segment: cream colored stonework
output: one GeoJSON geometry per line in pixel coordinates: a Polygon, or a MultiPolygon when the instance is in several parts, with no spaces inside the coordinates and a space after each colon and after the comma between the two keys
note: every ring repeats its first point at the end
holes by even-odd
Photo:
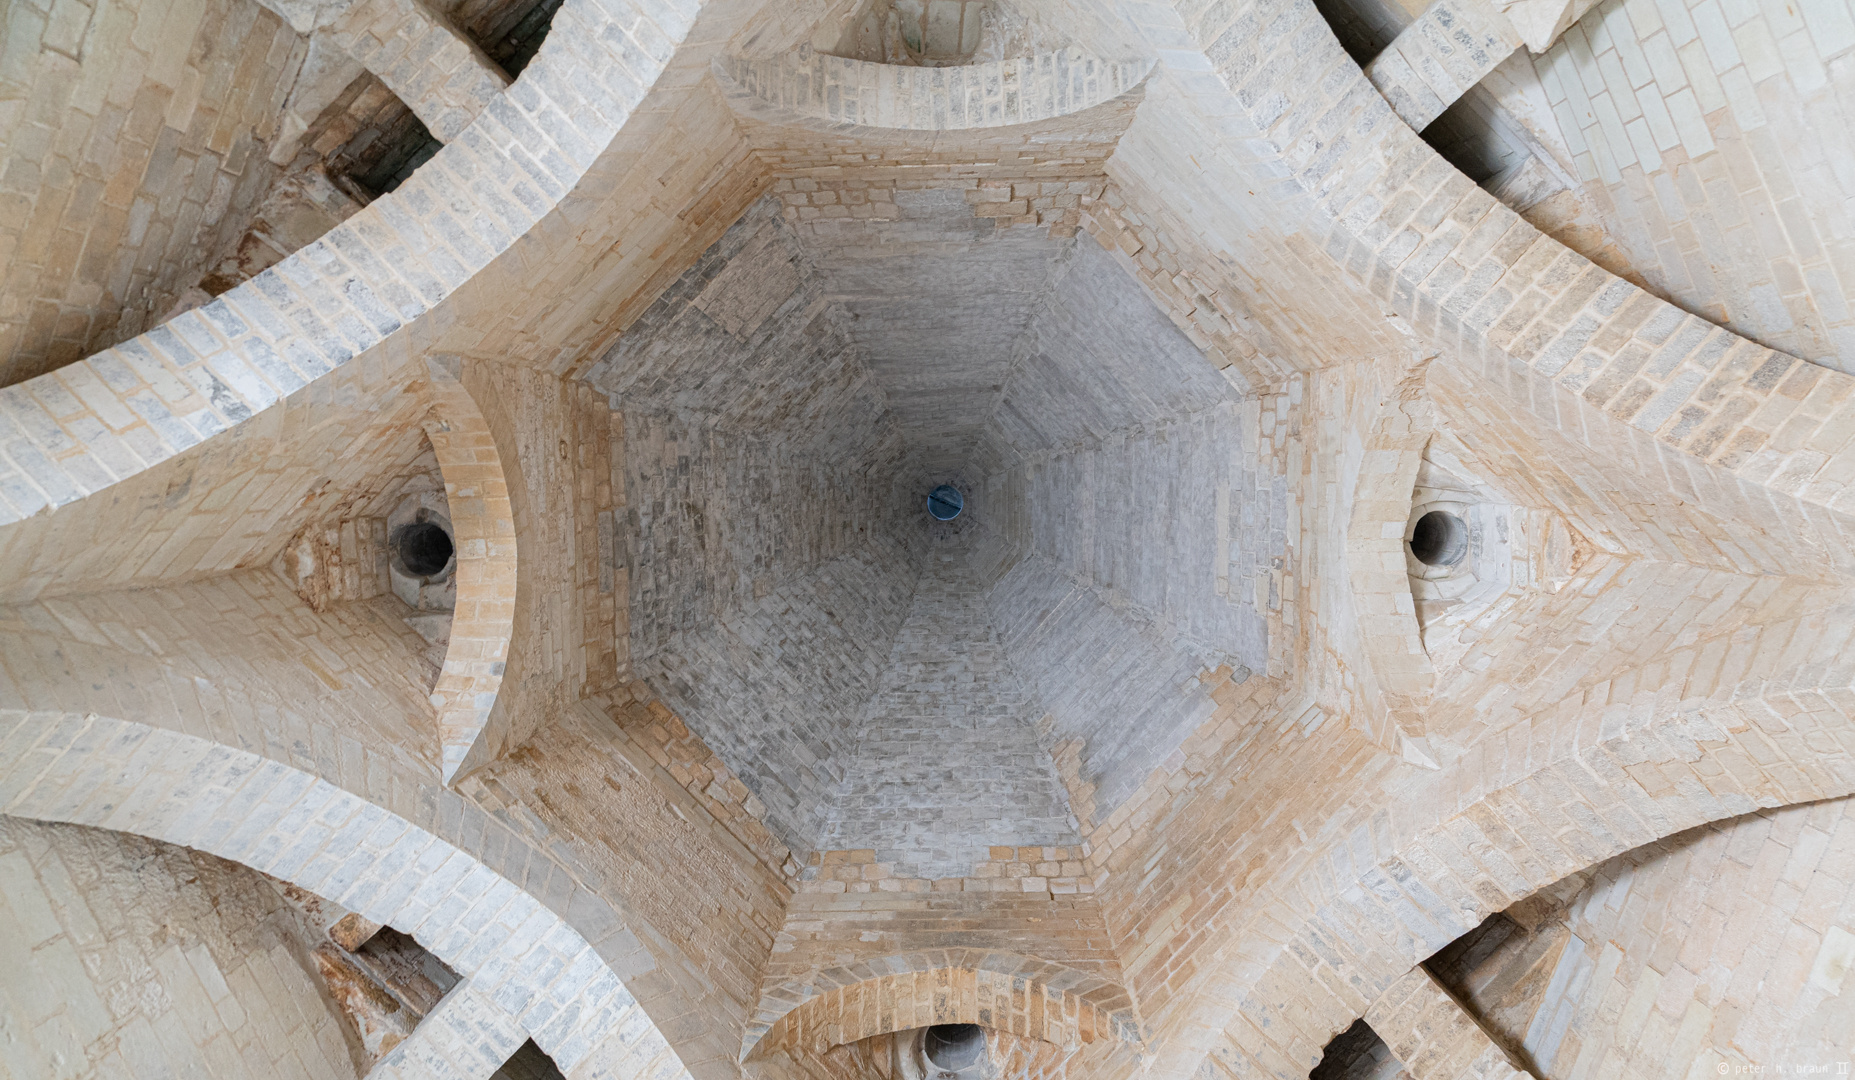
{"type": "Polygon", "coordinates": [[[356,0],[19,0],[0,12],[0,1014],[0,1075],[676,1080],[1188,1080],[1835,1075],[1855,1053],[1855,378],[1850,358],[1855,6],[1704,0],[1410,0],[356,0]],[[930,518],[927,491],[958,487],[961,516],[930,518]],[[943,1054],[973,1024],[966,1065],[943,1054]]]}

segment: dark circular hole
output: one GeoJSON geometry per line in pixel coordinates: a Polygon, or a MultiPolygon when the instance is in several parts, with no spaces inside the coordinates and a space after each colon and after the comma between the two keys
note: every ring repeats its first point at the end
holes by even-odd
{"type": "Polygon", "coordinates": [[[939,485],[928,494],[928,508],[931,515],[938,520],[948,521],[957,517],[963,509],[963,495],[951,485],[939,485]]]}
{"type": "Polygon", "coordinates": [[[956,1072],[975,1062],[984,1046],[985,1038],[983,1029],[977,1024],[941,1024],[928,1027],[924,1041],[924,1050],[929,1062],[939,1068],[956,1072]]]}
{"type": "Polygon", "coordinates": [[[1445,511],[1432,511],[1423,515],[1417,522],[1409,543],[1412,554],[1422,563],[1433,566],[1453,565],[1461,560],[1468,547],[1468,528],[1461,518],[1445,511]]]}
{"type": "Polygon", "coordinates": [[[419,577],[426,577],[440,573],[449,563],[454,553],[454,546],[451,538],[443,528],[430,522],[418,522],[403,527],[396,538],[396,549],[406,573],[419,577]]]}

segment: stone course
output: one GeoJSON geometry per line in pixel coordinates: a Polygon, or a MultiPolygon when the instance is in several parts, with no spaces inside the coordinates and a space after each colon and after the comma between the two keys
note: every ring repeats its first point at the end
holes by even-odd
{"type": "Polygon", "coordinates": [[[1387,989],[1366,1012],[1366,1021],[1377,1029],[1394,1033],[1390,1051],[1415,1080],[1433,1078],[1471,1078],[1491,1080],[1527,1080],[1528,1074],[1517,1066],[1462,1005],[1424,968],[1418,967],[1387,989]]]}
{"type": "MultiPolygon", "coordinates": [[[[7,427],[1,433],[11,465],[0,477],[12,521],[137,474],[262,411],[372,347],[449,294],[535,223],[584,171],[662,66],[671,38],[630,8],[611,17],[588,0],[563,7],[550,42],[524,89],[501,98],[419,176],[259,278],[135,341],[78,363],[35,387],[49,402],[9,389],[7,427]],[[606,24],[642,70],[632,73],[617,52],[602,84],[568,87],[546,75],[551,56],[568,65],[571,49],[596,48],[606,24]],[[464,225],[444,206],[435,184],[471,187],[495,214],[472,212],[464,225]],[[527,144],[517,136],[537,123],[551,133],[545,145],[527,144]],[[400,257],[409,244],[424,252],[417,262],[400,257]],[[644,48],[630,46],[633,31],[650,41],[644,48]],[[427,245],[426,236],[443,237],[440,248],[427,245]]],[[[674,32],[688,28],[683,14],[666,10],[674,32]]]]}
{"type": "MultiPolygon", "coordinates": [[[[16,711],[7,716],[9,755],[15,763],[0,791],[10,815],[111,827],[219,853],[326,896],[380,923],[400,923],[468,974],[465,986],[380,1065],[380,1076],[488,1075],[520,1044],[516,1034],[526,1029],[570,1070],[623,1028],[622,1014],[639,1009],[635,1000],[580,936],[515,885],[423,830],[309,775],[188,736],[93,717],[70,717],[61,724],[16,711]],[[105,784],[112,746],[136,749],[144,756],[133,778],[105,784]]],[[[630,1049],[621,1072],[596,1057],[603,1075],[627,1076],[670,1049],[653,1032],[630,1049]]]]}
{"type": "MultiPolygon", "coordinates": [[[[72,703],[76,710],[134,711],[175,729],[195,732],[201,746],[248,746],[294,762],[349,789],[386,789],[388,805],[492,857],[509,884],[585,926],[606,962],[625,972],[642,994],[653,981],[649,947],[675,948],[647,931],[645,947],[611,900],[587,890],[598,878],[579,853],[562,848],[532,812],[509,812],[490,799],[467,802],[438,787],[437,730],[430,713],[419,723],[428,677],[414,656],[424,643],[389,608],[369,612],[342,604],[318,618],[282,583],[260,570],[237,589],[198,586],[219,602],[219,615],[207,623],[220,633],[213,648],[224,660],[202,666],[183,662],[178,672],[155,658],[183,659],[177,642],[202,629],[157,613],[204,609],[206,605],[152,589],[119,595],[145,606],[112,609],[107,597],[80,607],[59,606],[59,617],[23,612],[39,633],[9,637],[6,703],[50,702],[21,665],[55,657],[61,694],[85,686],[108,687],[72,703]],[[107,644],[120,624],[142,628],[125,640],[147,655],[126,654],[107,644]]],[[[712,841],[699,832],[691,839],[698,851],[712,841]]],[[[658,991],[674,997],[684,989],[658,983],[658,991]]],[[[669,807],[658,806],[664,816],[677,821],[669,807]]],[[[581,754],[582,767],[598,761],[581,754]]],[[[374,605],[399,603],[388,596],[374,605]]]]}
{"type": "Polygon", "coordinates": [[[153,5],[57,0],[8,5],[0,93],[10,104],[0,124],[0,386],[13,386],[135,336],[159,324],[179,296],[236,244],[276,172],[264,153],[305,46],[283,21],[261,7],[222,0],[187,0],[153,5]]]}
{"type": "Polygon", "coordinates": [[[1544,952],[1502,950],[1473,967],[1474,1008],[1545,1075],[1579,1077],[1610,1075],[1650,1060],[1670,1071],[1731,1071],[1783,1055],[1793,1067],[1833,1065],[1847,1050],[1847,1001],[1841,994],[1851,942],[1847,878],[1850,860],[1849,799],[1841,799],[1749,815],[1668,838],[1587,870],[1556,886],[1518,916],[1533,925],[1526,940],[1545,945],[1544,952]],[[1511,974],[1530,963],[1531,978],[1516,983],[1511,974]],[[1597,1016],[1617,1018],[1613,1027],[1592,1023],[1597,1016]],[[1781,1005],[1771,995],[1795,996],[1781,1005]],[[1763,950],[1753,942],[1781,943],[1763,950]]]}
{"type": "Polygon", "coordinates": [[[1781,9],[1705,3],[1672,5],[1610,2],[1576,24],[1534,65],[1576,178],[1597,205],[1606,229],[1650,288],[1687,310],[1779,350],[1841,370],[1851,370],[1849,220],[1839,210],[1846,187],[1832,162],[1846,158],[1847,59],[1855,45],[1855,15],[1837,3],[1781,9]]]}
{"type": "Polygon", "coordinates": [[[1110,61],[1066,50],[953,67],[914,67],[876,63],[828,55],[717,59],[715,72],[732,98],[770,118],[801,118],[833,124],[938,131],[1023,124],[1079,112],[1133,90],[1151,69],[1151,61],[1110,61]]]}
{"type": "MultiPolygon", "coordinates": [[[[1772,491],[1774,497],[1830,507],[1842,496],[1832,461],[1844,442],[1837,414],[1847,390],[1835,374],[1744,341],[1638,291],[1541,235],[1463,180],[1454,180],[1403,125],[1389,126],[1378,105],[1354,96],[1349,107],[1322,120],[1327,124],[1363,123],[1388,171],[1375,178],[1356,171],[1345,184],[1321,185],[1336,162],[1296,152],[1283,160],[1319,198],[1334,227],[1327,243],[1333,258],[1411,317],[1420,332],[1432,333],[1493,370],[1543,382],[1571,408],[1601,410],[1654,439],[1651,444],[1711,463],[1739,486],[1772,491]],[[1421,178],[1431,168],[1439,185],[1421,178]]],[[[1221,64],[1228,80],[1256,79],[1247,99],[1286,78],[1287,69],[1260,63],[1280,38],[1237,47],[1246,29],[1240,20],[1199,31],[1234,48],[1221,64]]],[[[1334,46],[1303,61],[1324,68],[1352,63],[1334,46]]],[[[1840,547],[1836,525],[1807,526],[1800,512],[1794,522],[1840,547]]],[[[1251,118],[1288,116],[1260,103],[1251,118]]]]}
{"type": "MultiPolygon", "coordinates": [[[[984,5],[987,41],[1035,42],[1032,56],[902,72],[929,87],[999,76],[999,113],[935,121],[774,96],[772,75],[900,79],[897,69],[825,55],[866,13],[848,2],[566,0],[536,59],[508,86],[425,8],[347,9],[378,23],[376,63],[446,144],[398,187],[221,296],[96,352],[74,328],[0,396],[0,803],[9,815],[144,834],[243,862],[416,939],[463,978],[380,1067],[380,1076],[493,1076],[530,1040],[569,1076],[834,1080],[909,1076],[923,1023],[980,1021],[999,1067],[1022,1078],[1303,1076],[1363,1016],[1409,1076],[1691,1070],[1825,1052],[1840,1019],[1839,807],[1855,787],[1848,486],[1851,382],[1835,354],[1841,9],[1613,0],[1586,13],[1538,62],[1543,109],[1526,110],[1525,58],[1430,32],[1492,26],[1465,0],[1413,11],[1391,54],[1354,58],[1310,0],[1058,0],[984,5]],[[1529,122],[1556,115],[1600,234],[1636,210],[1642,233],[1561,245],[1424,142],[1425,113],[1460,94],[1529,122]],[[381,520],[437,482],[463,548],[449,638],[376,582],[381,520]],[[1445,488],[1468,501],[1490,587],[1438,618],[1403,546],[1414,510],[1445,488]],[[1436,959],[1477,945],[1497,911],[1558,951],[1521,995],[1489,1009],[1436,959]],[[1056,73],[1060,55],[1118,58],[1064,107],[1006,116],[1004,69],[1056,73]],[[1549,573],[1512,573],[1544,521],[1572,552],[1549,573]],[[940,481],[966,492],[960,520],[930,524],[921,497],[940,481]],[[1725,99],[1692,122],[1705,60],[1725,99]],[[1746,898],[1722,913],[1700,880],[1746,898]]],[[[54,130],[74,0],[9,44],[2,132],[54,130]]],[[[39,157],[31,135],[4,137],[13,194],[39,157]]],[[[342,109],[386,108],[372,75],[342,109]]],[[[1542,125],[1528,153],[1560,152],[1542,125]]],[[[266,64],[303,47],[274,37],[266,64]]]]}
{"type": "Polygon", "coordinates": [[[1506,18],[1485,3],[1438,0],[1410,23],[1380,54],[1363,68],[1366,76],[1385,97],[1395,113],[1413,129],[1420,132],[1499,65],[1521,44],[1520,35],[1506,18]]]}
{"type": "Polygon", "coordinates": [[[223,1078],[262,1075],[348,1080],[356,1075],[338,1015],[321,993],[314,969],[291,936],[284,902],[255,874],[229,862],[129,835],[8,818],[0,821],[0,896],[7,933],[0,937],[6,967],[9,1027],[0,1067],[19,1077],[174,1075],[223,1078]]]}
{"type": "Polygon", "coordinates": [[[1001,953],[976,958],[946,957],[966,962],[961,966],[906,971],[880,976],[812,997],[779,1019],[754,1048],[761,1053],[802,1048],[820,1055],[830,1048],[881,1034],[940,1023],[976,1023],[990,1029],[1050,1043],[1072,1052],[1085,1042],[1115,1037],[1117,1019],[1072,990],[1051,985],[1050,966],[1001,953]]]}
{"type": "Polygon", "coordinates": [[[1018,680],[984,610],[982,584],[963,564],[964,552],[930,548],[907,618],[897,631],[883,677],[854,727],[851,752],[817,846],[828,851],[869,850],[898,876],[928,880],[974,877],[975,864],[995,846],[1071,847],[1079,843],[1051,762],[1038,745],[1030,698],[1018,680]]]}
{"type": "Polygon", "coordinates": [[[460,34],[420,0],[356,0],[328,25],[329,38],[352,58],[362,63],[407,104],[436,139],[452,142],[508,86],[508,77],[475,45],[460,34]]]}
{"type": "Polygon", "coordinates": [[[434,363],[430,371],[435,409],[425,428],[445,484],[445,499],[454,536],[456,568],[456,600],[443,667],[432,694],[440,732],[445,780],[484,758],[482,731],[490,724],[509,655],[515,616],[519,555],[507,480],[490,426],[454,372],[434,363]]]}

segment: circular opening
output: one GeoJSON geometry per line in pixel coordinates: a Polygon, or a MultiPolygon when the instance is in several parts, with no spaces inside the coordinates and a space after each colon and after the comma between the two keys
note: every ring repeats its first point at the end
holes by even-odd
{"type": "Polygon", "coordinates": [[[396,549],[406,573],[419,577],[427,577],[440,573],[449,563],[454,553],[454,546],[451,538],[443,528],[431,522],[416,522],[402,528],[396,540],[396,549]]]}
{"type": "Polygon", "coordinates": [[[939,1068],[956,1072],[975,1062],[983,1048],[985,1040],[983,1028],[975,1024],[941,1024],[928,1027],[924,1041],[924,1051],[929,1062],[939,1068]]]}
{"type": "Polygon", "coordinates": [[[940,485],[928,494],[928,508],[931,515],[938,520],[948,521],[957,517],[963,509],[963,497],[959,491],[950,485],[940,485]]]}
{"type": "Polygon", "coordinates": [[[1412,554],[1422,563],[1432,566],[1453,565],[1461,560],[1468,546],[1468,529],[1462,519],[1451,513],[1438,510],[1424,514],[1416,524],[1409,543],[1412,554]]]}

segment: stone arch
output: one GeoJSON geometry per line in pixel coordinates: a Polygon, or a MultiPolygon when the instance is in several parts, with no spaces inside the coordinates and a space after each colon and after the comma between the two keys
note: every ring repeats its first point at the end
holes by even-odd
{"type": "Polygon", "coordinates": [[[625,985],[580,933],[530,895],[468,853],[379,806],[290,765],[184,733],[101,716],[0,710],[0,814],[128,832],[200,850],[282,879],[411,935],[466,978],[416,1035],[374,1070],[380,1077],[442,1076],[452,1067],[486,1077],[530,1035],[575,1080],[688,1074],[625,985]]]}
{"type": "Polygon", "coordinates": [[[1306,912],[1286,935],[1276,932],[1265,962],[1250,954],[1218,1020],[1202,1013],[1222,1035],[1193,1049],[1225,1064],[1233,1075],[1301,1076],[1318,1060],[1325,1043],[1364,1014],[1377,997],[1424,959],[1499,910],[1575,872],[1688,829],[1753,811],[1855,794],[1855,702],[1845,676],[1836,684],[1795,688],[1747,686],[1731,701],[1696,702],[1654,715],[1620,706],[1584,715],[1573,732],[1545,723],[1499,753],[1470,755],[1434,780],[1433,803],[1462,787],[1468,789],[1440,819],[1405,827],[1350,881],[1299,909],[1306,912]]]}
{"type": "MultiPolygon", "coordinates": [[[[1230,132],[1254,151],[1259,171],[1284,177],[1278,193],[1320,233],[1333,264],[1442,353],[1440,373],[1583,448],[1582,468],[1600,461],[1620,486],[1690,504],[1719,520],[1760,521],[1772,545],[1808,567],[1855,567],[1849,542],[1855,381],[1759,345],[1666,304],[1539,233],[1424,145],[1346,55],[1312,2],[1240,3],[1173,5],[1167,15],[1203,52],[1225,95],[1213,105],[1230,132]]],[[[1391,796],[1388,829],[1376,821],[1329,852],[1339,881],[1310,854],[1304,878],[1285,873],[1278,899],[1258,902],[1252,924],[1200,967],[1219,968],[1165,1026],[1183,1037],[1154,1069],[1186,1076],[1210,1056],[1236,1075],[1304,1076],[1327,1040],[1416,962],[1524,890],[1676,830],[1755,808],[1847,793],[1851,736],[1838,688],[1771,694],[1753,685],[1741,701],[1624,703],[1581,717],[1543,717],[1391,796]],[[1503,858],[1485,830],[1504,831],[1532,863],[1476,869],[1503,858]],[[1579,797],[1583,783],[1606,794],[1615,825],[1579,797]],[[1478,768],[1509,779],[1459,791],[1478,768]],[[1575,813],[1604,828],[1595,835],[1566,816],[1575,813]],[[1558,831],[1540,825],[1536,813],[1564,820],[1558,831]],[[1531,855],[1536,839],[1552,857],[1531,855]]]]}
{"type": "Polygon", "coordinates": [[[765,121],[834,130],[858,126],[899,130],[960,130],[999,127],[1053,119],[1080,112],[1135,90],[1153,70],[1156,59],[1114,61],[1060,50],[1039,52],[1031,56],[940,68],[878,63],[814,52],[807,56],[790,53],[767,58],[717,57],[710,68],[734,109],[765,121]]]}
{"type": "Polygon", "coordinates": [[[1433,411],[1423,390],[1429,356],[1423,356],[1390,372],[1390,383],[1365,435],[1346,537],[1346,564],[1361,648],[1375,694],[1362,704],[1372,738],[1382,747],[1415,763],[1435,768],[1424,741],[1423,708],[1434,688],[1435,672],[1423,643],[1406,567],[1403,536],[1423,452],[1436,426],[1433,411]]]}
{"type": "Polygon", "coordinates": [[[1325,229],[1324,248],[1337,267],[1439,349],[1444,364],[1471,377],[1476,389],[1504,398],[1531,419],[1585,446],[1593,458],[1648,490],[1668,492],[1724,519],[1769,521],[1768,532],[1807,564],[1828,560],[1844,573],[1855,571],[1855,437],[1855,378],[1760,345],[1668,304],[1544,235],[1437,155],[1395,112],[1339,43],[1313,3],[1175,5],[1176,14],[1230,95],[1224,103],[1260,158],[1290,177],[1304,214],[1325,229]]]}
{"type": "Polygon", "coordinates": [[[1073,1050],[1107,1036],[1131,1043],[1138,1041],[1138,1025],[1126,989],[1108,979],[1057,963],[1003,950],[952,950],[900,954],[818,972],[765,990],[761,1009],[748,1030],[740,1057],[744,1061],[779,1052],[806,1051],[815,1054],[874,1036],[940,1023],[970,1023],[1073,1050]]]}
{"type": "Polygon", "coordinates": [[[443,476],[457,543],[457,603],[444,664],[431,696],[440,729],[442,777],[448,785],[464,772],[485,764],[494,740],[485,737],[493,723],[507,724],[496,708],[514,632],[518,566],[518,545],[506,474],[490,427],[469,391],[459,382],[459,360],[428,359],[433,409],[424,426],[443,476]]]}
{"type": "Polygon", "coordinates": [[[203,306],[96,355],[0,391],[21,432],[0,453],[0,524],[8,529],[9,559],[25,573],[43,574],[66,558],[67,537],[107,532],[110,508],[83,504],[87,496],[110,488],[112,506],[166,486],[157,466],[219,434],[267,414],[363,357],[371,368],[409,347],[405,328],[441,305],[559,207],[610,144],[692,27],[700,6],[650,0],[565,0],[537,57],[518,80],[402,185],[275,266],[203,306]]]}

